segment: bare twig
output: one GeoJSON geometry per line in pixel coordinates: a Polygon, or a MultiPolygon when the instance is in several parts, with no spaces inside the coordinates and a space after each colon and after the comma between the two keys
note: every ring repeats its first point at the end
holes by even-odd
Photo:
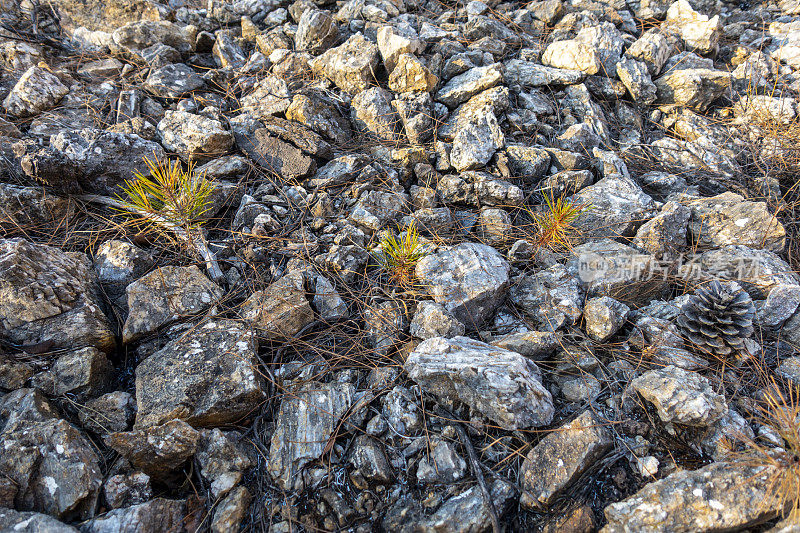
{"type": "Polygon", "coordinates": [[[462,423],[458,421],[452,414],[448,413],[440,407],[441,414],[447,419],[453,422],[455,428],[463,445],[467,451],[473,472],[481,489],[482,495],[486,503],[492,524],[493,533],[502,533],[502,529],[496,508],[482,471],[481,465],[476,452],[462,423]]]}

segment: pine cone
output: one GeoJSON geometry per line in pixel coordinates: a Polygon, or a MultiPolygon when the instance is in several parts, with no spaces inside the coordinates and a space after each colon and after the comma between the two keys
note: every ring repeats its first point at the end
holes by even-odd
{"type": "Polygon", "coordinates": [[[677,322],[685,339],[703,351],[724,359],[736,353],[744,353],[744,340],[753,334],[753,319],[755,315],[755,307],[749,295],[736,282],[725,282],[713,281],[707,285],[699,288],[682,308],[682,314],[678,316],[677,322]]]}

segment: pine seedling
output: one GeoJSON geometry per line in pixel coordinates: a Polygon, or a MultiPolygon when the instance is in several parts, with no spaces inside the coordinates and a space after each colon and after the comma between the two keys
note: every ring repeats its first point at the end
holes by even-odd
{"type": "Polygon", "coordinates": [[[214,190],[214,185],[203,176],[195,173],[191,164],[187,170],[183,169],[179,160],[157,159],[152,160],[145,158],[145,163],[149,171],[149,176],[135,171],[133,179],[125,181],[122,187],[122,194],[116,196],[124,210],[129,212],[143,215],[147,219],[161,219],[171,224],[188,230],[199,225],[203,216],[208,212],[211,206],[210,197],[214,190]]]}
{"type": "Polygon", "coordinates": [[[571,249],[574,236],[579,230],[574,224],[580,215],[591,207],[588,203],[578,202],[561,194],[557,198],[550,192],[544,195],[547,208],[544,212],[540,213],[529,212],[533,219],[535,234],[532,242],[537,246],[554,250],[571,249]]]}
{"type": "Polygon", "coordinates": [[[408,287],[413,284],[415,276],[415,269],[419,260],[426,255],[422,246],[416,224],[412,223],[407,228],[404,236],[399,239],[391,233],[380,240],[378,253],[374,254],[378,264],[388,275],[390,282],[401,287],[408,287]]]}

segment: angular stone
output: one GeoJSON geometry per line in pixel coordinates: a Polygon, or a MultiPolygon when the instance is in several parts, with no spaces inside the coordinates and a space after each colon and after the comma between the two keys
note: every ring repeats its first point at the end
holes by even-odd
{"type": "Polygon", "coordinates": [[[3,214],[4,221],[0,223],[0,228],[9,228],[5,231],[11,231],[11,227],[55,227],[59,224],[70,223],[76,211],[75,204],[69,199],[54,195],[40,187],[24,187],[4,183],[0,185],[0,205],[4,205],[3,214]]]}
{"type": "Polygon", "coordinates": [[[31,512],[21,512],[8,508],[0,508],[0,530],[9,532],[24,531],[32,533],[78,533],[79,530],[62,522],[46,514],[31,512]]]}
{"type": "Polygon", "coordinates": [[[507,350],[515,352],[535,360],[542,360],[551,356],[560,345],[561,340],[559,336],[552,332],[528,331],[523,332],[511,333],[497,337],[492,340],[491,345],[507,350]]]}
{"type": "Polygon", "coordinates": [[[51,185],[68,187],[76,181],[88,192],[113,195],[121,193],[118,186],[123,181],[132,177],[132,172],[137,169],[143,169],[145,158],[161,160],[165,157],[164,150],[158,143],[142,139],[137,135],[90,129],[64,130],[50,137],[50,146],[23,157],[20,163],[27,174],[51,185]]]}
{"type": "MultiPolygon", "coordinates": [[[[247,112],[260,119],[281,113],[286,112],[292,102],[291,95],[286,81],[283,79],[274,75],[268,75],[258,82],[252,91],[246,96],[241,99],[241,104],[242,110],[247,112]]],[[[290,120],[292,117],[287,116],[290,120]]]]}
{"type": "Polygon", "coordinates": [[[573,247],[573,256],[566,265],[568,271],[580,280],[589,297],[606,295],[623,302],[642,305],[647,304],[666,290],[667,283],[663,275],[659,276],[652,269],[656,263],[652,256],[641,253],[630,247],[608,239],[604,239],[573,247]]]}
{"type": "Polygon", "coordinates": [[[483,67],[475,67],[449,80],[436,94],[436,100],[443,103],[451,108],[465,102],[477,94],[493,87],[502,81],[503,78],[500,64],[493,64],[483,67]]]}
{"type": "Polygon", "coordinates": [[[35,66],[28,69],[19,79],[3,102],[3,108],[12,116],[22,117],[36,115],[53,107],[70,91],[57,77],[41,67],[35,66]]]}
{"type": "Polygon", "coordinates": [[[605,342],[621,328],[630,312],[630,308],[624,304],[606,296],[589,299],[584,307],[584,316],[586,323],[586,330],[588,335],[593,339],[599,342],[605,342]]]}
{"type": "Polygon", "coordinates": [[[465,124],[456,131],[450,156],[450,161],[454,168],[460,172],[482,167],[489,161],[496,151],[504,146],[505,138],[494,113],[486,113],[472,122],[465,124]]]}
{"type": "Polygon", "coordinates": [[[233,145],[234,140],[231,132],[226,129],[220,121],[182,111],[166,111],[163,119],[159,122],[157,127],[163,146],[168,150],[178,154],[187,161],[202,161],[227,154],[233,145]]]}
{"type": "Polygon", "coordinates": [[[664,29],[677,32],[680,36],[687,50],[695,50],[701,54],[712,54],[717,52],[722,34],[722,26],[718,14],[711,18],[694,10],[691,4],[686,0],[677,0],[668,8],[664,29]]]}
{"type": "Polygon", "coordinates": [[[229,438],[219,429],[204,430],[195,456],[200,466],[200,472],[204,479],[209,482],[212,495],[216,498],[224,496],[242,480],[243,473],[252,466],[250,459],[237,447],[233,440],[229,438]]]}
{"type": "Polygon", "coordinates": [[[505,150],[509,160],[512,172],[523,179],[527,182],[535,182],[542,178],[549,170],[551,159],[549,153],[545,150],[531,146],[513,145],[508,145],[505,150]]]}
{"type": "Polygon", "coordinates": [[[61,396],[69,393],[80,399],[95,396],[100,393],[107,384],[111,374],[112,366],[104,353],[92,347],[88,347],[61,355],[60,355],[47,371],[41,372],[32,378],[32,386],[51,396],[61,396]]]}
{"type": "Polygon", "coordinates": [[[127,343],[155,331],[160,327],[185,316],[198,313],[209,307],[223,295],[222,289],[207,278],[196,265],[186,267],[167,266],[159,268],[144,276],[129,285],[126,290],[129,310],[129,314],[123,327],[123,342],[127,343]]]}
{"type": "Polygon", "coordinates": [[[181,500],[172,500],[161,498],[157,498],[148,502],[120,509],[115,509],[100,517],[94,519],[82,525],[81,531],[88,533],[139,533],[147,531],[179,531],[184,529],[186,517],[186,503],[181,500]]]}
{"type": "Polygon", "coordinates": [[[233,321],[221,320],[202,323],[186,334],[166,344],[163,348],[140,363],[136,369],[136,393],[138,410],[135,427],[143,428],[164,423],[174,418],[182,419],[197,427],[212,427],[237,422],[253,413],[263,399],[263,378],[258,370],[257,341],[253,333],[233,321]]]}
{"type": "Polygon", "coordinates": [[[616,64],[616,72],[619,78],[626,87],[634,102],[644,105],[648,105],[654,102],[657,97],[656,92],[656,87],[652,82],[647,66],[643,63],[633,59],[626,58],[616,64]]]}
{"type": "Polygon", "coordinates": [[[163,479],[171,472],[183,466],[183,463],[195,454],[201,434],[184,421],[175,419],[162,424],[126,432],[120,432],[112,433],[105,438],[105,443],[116,451],[134,466],[154,478],[163,479]]]}
{"type": "Polygon", "coordinates": [[[339,146],[349,141],[352,135],[351,129],[348,120],[343,117],[336,108],[319,97],[312,97],[302,94],[297,94],[293,99],[286,112],[286,118],[305,125],[339,146]]]}
{"type": "Polygon", "coordinates": [[[420,53],[424,51],[425,44],[410,27],[395,27],[386,25],[379,28],[377,34],[378,47],[383,58],[387,73],[391,75],[394,71],[401,55],[407,54],[411,55],[420,53]]]}
{"type": "MultiPolygon", "coordinates": [[[[332,148],[330,144],[324,140],[321,136],[311,129],[299,123],[272,116],[264,116],[261,120],[264,127],[269,133],[276,136],[285,141],[290,142],[299,148],[303,152],[312,156],[326,159],[330,159],[332,154],[332,148]]],[[[198,168],[198,172],[202,170],[198,168]]]]}
{"type": "Polygon", "coordinates": [[[626,55],[645,63],[651,76],[655,76],[659,74],[670,55],[670,46],[667,40],[657,27],[647,31],[628,48],[626,55]]]}
{"type": "Polygon", "coordinates": [[[460,322],[446,309],[440,304],[428,301],[423,301],[418,304],[416,312],[410,326],[410,333],[414,336],[425,340],[435,337],[439,337],[450,338],[463,335],[465,331],[464,325],[460,322]]]}
{"type": "Polygon", "coordinates": [[[205,86],[205,82],[202,77],[198,74],[190,67],[183,63],[178,63],[174,64],[169,64],[151,71],[143,84],[143,88],[156,96],[164,98],[180,98],[205,86]]]}
{"type": "Polygon", "coordinates": [[[373,74],[377,69],[379,58],[379,51],[377,46],[363,37],[362,33],[357,33],[349,38],[345,43],[335,48],[330,49],[310,62],[309,63],[314,73],[332,80],[341,90],[351,94],[355,94],[368,88],[373,78],[373,74]]]}
{"type": "Polygon", "coordinates": [[[299,474],[305,465],[321,456],[330,438],[339,427],[340,419],[347,411],[354,400],[355,388],[349,383],[333,383],[326,384],[310,382],[300,389],[284,397],[280,405],[270,446],[268,471],[277,485],[286,491],[302,485],[302,478],[299,474]]]}
{"type": "Polygon", "coordinates": [[[712,69],[701,68],[670,71],[653,81],[657,88],[657,104],[664,105],[673,105],[687,107],[699,113],[705,112],[712,102],[721,96],[730,84],[730,75],[724,72],[712,69]]]}
{"type": "Polygon", "coordinates": [[[102,436],[115,432],[127,431],[134,419],[136,411],[136,405],[135,398],[130,393],[122,391],[114,391],[87,401],[78,413],[82,425],[87,428],[102,436]]]}
{"type": "Polygon", "coordinates": [[[462,402],[484,415],[503,428],[509,430],[547,425],[552,419],[554,411],[551,395],[540,381],[541,373],[534,363],[517,353],[498,348],[464,337],[449,339],[438,337],[423,341],[408,357],[404,366],[410,377],[427,391],[444,399],[462,402]]]}
{"type": "Polygon", "coordinates": [[[520,476],[524,492],[519,503],[524,507],[542,510],[547,508],[553,501],[555,497],[584,472],[604,456],[614,443],[613,435],[591,411],[585,411],[572,421],[544,437],[527,455],[522,465],[520,476]]]}
{"type": "Polygon", "coordinates": [[[572,70],[579,71],[589,75],[597,74],[601,69],[602,66],[601,59],[596,49],[589,45],[573,40],[564,40],[554,42],[547,46],[542,56],[541,60],[543,65],[561,69],[572,70]]]}
{"type": "Polygon", "coordinates": [[[782,224],[770,210],[765,202],[755,202],[747,201],[741,196],[732,192],[726,192],[710,198],[689,198],[681,202],[690,208],[692,213],[689,222],[689,231],[701,247],[718,248],[728,245],[743,245],[752,248],[759,248],[779,252],[784,249],[786,232],[782,224]]]}
{"type": "Polygon", "coordinates": [[[734,462],[713,462],[695,471],[680,470],[660,480],[648,484],[632,496],[607,506],[604,511],[608,523],[600,533],[621,533],[635,531],[647,531],[657,533],[680,531],[718,531],[746,529],[777,516],[781,508],[780,499],[774,497],[773,486],[776,473],[773,467],[748,461],[734,462]]]}
{"type": "Polygon", "coordinates": [[[708,426],[727,413],[728,407],[723,396],[714,392],[707,379],[699,374],[672,366],[668,366],[663,368],[649,371],[631,381],[630,387],[646,400],[654,405],[661,421],[701,427],[708,426]]]}
{"type": "Polygon", "coordinates": [[[326,50],[337,43],[339,39],[339,29],[329,12],[316,9],[310,9],[305,11],[298,22],[297,31],[295,35],[295,48],[298,50],[307,50],[313,53],[318,53],[326,50]]]}
{"type": "Polygon", "coordinates": [[[378,231],[390,222],[396,219],[407,207],[409,200],[405,194],[372,190],[363,193],[354,207],[349,218],[355,224],[370,231],[378,231]]]}
{"type": "Polygon", "coordinates": [[[549,331],[554,331],[564,326],[576,323],[582,312],[583,295],[579,281],[573,276],[559,263],[549,268],[533,274],[520,277],[512,286],[509,292],[509,300],[518,307],[528,316],[536,321],[538,329],[549,331]]]}
{"type": "Polygon", "coordinates": [[[396,93],[413,92],[430,92],[435,88],[439,80],[417,57],[410,54],[401,54],[398,59],[395,67],[390,74],[388,82],[389,89],[396,93]]]}
{"type": "Polygon", "coordinates": [[[259,336],[270,339],[275,338],[291,337],[314,320],[314,312],[306,296],[303,274],[297,272],[292,272],[285,275],[279,280],[271,284],[264,290],[253,293],[242,305],[239,312],[241,316],[255,327],[259,336]]]}
{"type": "Polygon", "coordinates": [[[215,510],[211,524],[211,533],[227,533],[233,531],[239,531],[242,523],[246,517],[253,497],[245,486],[235,487],[228,496],[219,503],[215,510]]]}
{"type": "Polygon", "coordinates": [[[691,215],[691,209],[674,202],[667,202],[659,214],[641,226],[637,231],[636,236],[632,241],[632,245],[658,258],[675,256],[679,254],[685,249],[687,242],[687,232],[689,219],[691,215]]]}
{"type": "Polygon", "coordinates": [[[129,474],[119,474],[109,477],[104,486],[104,494],[106,502],[111,508],[121,508],[144,503],[152,498],[152,490],[150,477],[140,471],[135,471],[129,474]]]}
{"type": "Polygon", "coordinates": [[[131,22],[115,29],[112,34],[112,42],[110,47],[114,51],[119,51],[131,55],[135,55],[145,49],[156,44],[163,44],[174,48],[182,53],[187,53],[193,50],[193,43],[188,32],[179,26],[167,21],[147,21],[131,22]]]}
{"type": "Polygon", "coordinates": [[[447,441],[441,440],[436,440],[430,443],[429,455],[423,456],[417,468],[416,475],[417,482],[424,485],[435,483],[454,483],[461,479],[466,474],[467,466],[463,458],[458,455],[454,445],[447,441]]]}
{"type": "Polygon", "coordinates": [[[580,83],[587,74],[580,70],[573,70],[562,68],[557,68],[541,65],[535,62],[518,59],[512,59],[506,63],[504,77],[507,85],[523,88],[536,87],[552,85],[570,85],[580,83]]]}
{"type": "Polygon", "coordinates": [[[250,138],[236,134],[236,142],[245,154],[258,165],[271,174],[282,179],[298,180],[312,174],[317,170],[315,161],[293,145],[283,141],[270,134],[268,130],[262,128],[255,131],[254,135],[250,138]]]}
{"type": "Polygon", "coordinates": [[[400,121],[391,104],[393,95],[388,91],[379,87],[373,87],[357,94],[352,100],[351,104],[353,121],[360,130],[365,132],[370,136],[382,141],[395,142],[400,139],[399,130],[400,121]]]}
{"type": "Polygon", "coordinates": [[[418,263],[416,269],[416,276],[428,290],[436,302],[441,304],[470,329],[476,329],[492,315],[504,296],[508,286],[510,265],[495,249],[482,244],[472,243],[464,243],[455,246],[443,248],[436,253],[422,258],[418,263]]]}
{"type": "Polygon", "coordinates": [[[611,175],[583,189],[573,196],[573,202],[586,206],[575,222],[585,238],[594,238],[626,236],[632,236],[638,223],[653,217],[656,212],[656,207],[652,198],[644,192],[632,179],[618,175],[611,175]]]}
{"type": "Polygon", "coordinates": [[[435,126],[433,116],[433,101],[429,93],[413,92],[404,93],[398,94],[392,104],[401,120],[403,124],[406,135],[409,141],[413,145],[418,145],[427,142],[432,136],[435,130],[435,126]]]}
{"type": "Polygon", "coordinates": [[[760,301],[756,302],[757,314],[756,322],[763,327],[772,328],[777,328],[784,324],[794,314],[800,304],[800,286],[796,285],[779,284],[771,289],[765,301],[760,301]]]}
{"type": "Polygon", "coordinates": [[[0,400],[0,415],[8,419],[0,434],[0,442],[4,451],[0,458],[0,476],[12,480],[17,488],[15,507],[49,514],[61,519],[87,519],[94,515],[102,479],[98,458],[91,444],[77,429],[65,421],[57,418],[45,418],[49,415],[15,414],[14,409],[36,400],[31,398],[30,389],[20,389],[0,400]],[[21,421],[17,416],[27,416],[29,420],[21,421]]]}
{"type": "Polygon", "coordinates": [[[19,345],[36,345],[43,351],[93,346],[105,352],[111,351],[115,345],[114,335],[100,307],[97,282],[89,260],[84,254],[63,252],[56,248],[27,242],[21,239],[0,240],[0,332],[7,339],[19,345]]]}
{"type": "Polygon", "coordinates": [[[348,459],[361,477],[370,482],[376,483],[387,484],[391,482],[395,477],[391,466],[381,446],[377,440],[372,438],[367,435],[359,435],[356,439],[348,459]]]}

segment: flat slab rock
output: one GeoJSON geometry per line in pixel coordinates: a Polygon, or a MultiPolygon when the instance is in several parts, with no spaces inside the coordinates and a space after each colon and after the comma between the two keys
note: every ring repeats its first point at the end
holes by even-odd
{"type": "Polygon", "coordinates": [[[554,410],[551,394],[541,383],[541,374],[536,364],[519,354],[464,337],[455,337],[451,339],[436,337],[423,342],[411,353],[405,363],[405,368],[411,378],[426,390],[440,397],[463,402],[484,415],[503,428],[509,430],[547,425],[551,422],[554,410]]]}
{"type": "Polygon", "coordinates": [[[263,380],[257,368],[257,341],[252,332],[243,328],[235,321],[221,320],[199,325],[184,335],[172,341],[138,365],[136,369],[136,392],[138,411],[135,428],[144,428],[178,418],[200,427],[212,427],[236,422],[255,410],[263,399],[263,380]]]}
{"type": "Polygon", "coordinates": [[[662,421],[671,422],[693,426],[708,426],[726,414],[728,409],[724,396],[715,393],[707,379],[699,374],[670,365],[661,369],[649,371],[631,381],[630,387],[655,406],[662,421]]]}
{"type": "Polygon", "coordinates": [[[769,468],[750,463],[716,462],[694,471],[680,471],[647,485],[631,497],[606,507],[605,514],[608,522],[600,533],[623,533],[645,531],[656,533],[681,531],[686,532],[737,531],[748,528],[775,517],[781,507],[771,491],[770,476],[776,473],[769,468]]]}
{"type": "Polygon", "coordinates": [[[529,508],[544,508],[551,503],[558,493],[575,480],[606,453],[613,444],[613,435],[591,411],[585,411],[574,420],[549,434],[530,451],[524,460],[520,476],[524,492],[520,500],[521,506],[529,508]]]}
{"type": "Polygon", "coordinates": [[[477,243],[465,243],[441,249],[436,253],[422,258],[417,265],[416,274],[421,283],[426,286],[436,302],[440,303],[467,327],[475,329],[492,315],[504,296],[508,286],[510,265],[493,247],[477,243]]]}
{"type": "Polygon", "coordinates": [[[270,447],[268,470],[278,486],[285,490],[292,490],[298,484],[302,484],[302,480],[298,474],[305,465],[321,456],[340,419],[347,411],[354,400],[355,388],[350,383],[334,383],[324,384],[311,382],[285,398],[281,403],[270,447]]]}

